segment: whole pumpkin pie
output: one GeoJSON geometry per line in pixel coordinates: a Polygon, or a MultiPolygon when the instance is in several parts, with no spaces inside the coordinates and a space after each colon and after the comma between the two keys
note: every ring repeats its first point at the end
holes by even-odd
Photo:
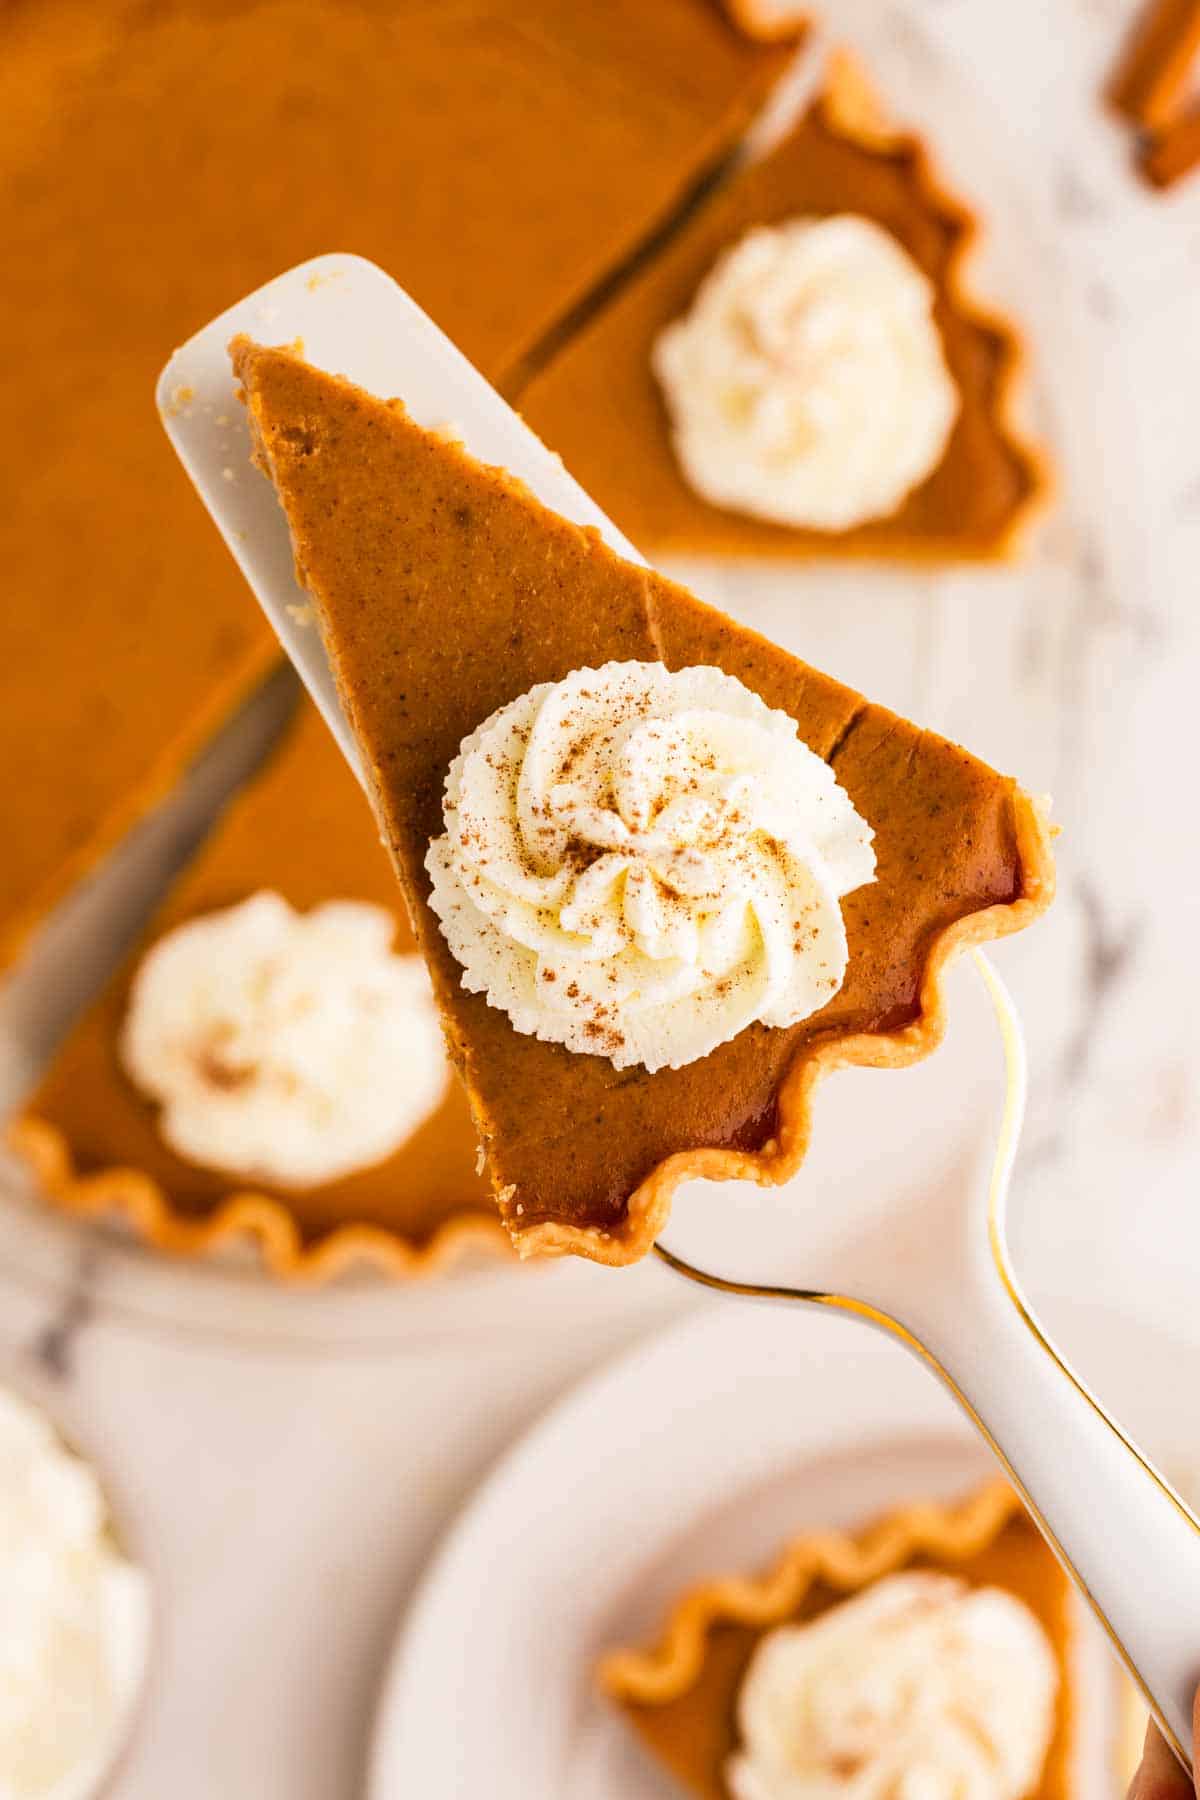
{"type": "Polygon", "coordinates": [[[521,1252],[572,1250],[614,1264],[645,1253],[685,1177],[787,1179],[803,1160],[815,1081],[837,1064],[905,1065],[929,1051],[943,1029],[942,970],[956,949],[1018,929],[1049,904],[1054,876],[1040,809],[1008,778],[842,686],[541,506],[521,485],[380,399],[305,363],[296,350],[260,348],[242,337],[231,346],[260,463],[274,482],[290,525],[299,579],[311,595],[376,807],[470,1099],[503,1216],[521,1252]],[[611,939],[614,961],[585,961],[611,939]],[[603,709],[629,703],[614,727],[603,709]],[[514,807],[525,837],[508,832],[514,807]]]}
{"type": "Polygon", "coordinates": [[[858,1791],[878,1792],[925,1791],[920,1778],[934,1779],[933,1792],[989,1792],[1016,1800],[1066,1800],[1079,1790],[1075,1765],[1078,1707],[1071,1583],[1010,1489],[996,1482],[954,1508],[928,1502],[904,1508],[854,1536],[832,1531],[800,1537],[764,1575],[715,1578],[682,1595],[654,1647],[614,1651],[602,1662],[601,1681],[651,1754],[690,1793],[711,1800],[735,1800],[767,1793],[858,1791]]]}
{"type": "Polygon", "coordinates": [[[855,62],[834,57],[824,86],[791,132],[768,156],[745,167],[715,192],[657,257],[517,392],[513,402],[620,527],[646,551],[765,556],[862,556],[928,560],[991,559],[1009,551],[1047,489],[1045,462],[1013,422],[1014,385],[1022,362],[1022,342],[1013,326],[975,301],[966,283],[975,216],[943,188],[921,139],[889,127],[855,62]]]}
{"type": "MultiPolygon", "coordinates": [[[[421,1007],[424,976],[390,869],[355,781],[316,712],[306,701],[266,768],[237,796],[164,900],[133,953],[68,1035],[8,1136],[48,1198],[78,1214],[122,1214],[145,1239],[169,1251],[192,1255],[244,1238],[256,1243],[276,1274],[321,1277],[362,1258],[400,1275],[429,1270],[470,1246],[507,1247],[477,1156],[467,1101],[459,1083],[436,1072],[443,1056],[433,1006],[416,1042],[422,1068],[392,1066],[386,1080],[407,1087],[414,1106],[397,1121],[403,1140],[381,1155],[377,1139],[363,1166],[331,1167],[325,1149],[335,1133],[347,1137],[347,1120],[330,1107],[313,1121],[248,1067],[247,1041],[268,1062],[275,1054],[268,1031],[291,1033],[290,1047],[272,1074],[277,1087],[323,1070],[310,1036],[294,1039],[306,1012],[345,1054],[340,1003],[317,1011],[324,968],[344,988],[365,978],[361,958],[347,965],[340,941],[318,947],[324,961],[312,972],[302,960],[276,998],[271,1021],[251,1012],[238,991],[227,1001],[219,985],[254,936],[251,982],[270,981],[272,961],[309,955],[297,932],[304,920],[344,918],[354,938],[377,931],[384,943],[365,971],[375,1005],[379,974],[386,984],[397,967],[380,959],[388,944],[401,959],[401,1003],[421,1007]],[[157,1034],[162,1004],[151,997],[147,1062],[152,1083],[184,1044],[201,1064],[199,1094],[193,1079],[184,1095],[195,1121],[183,1152],[164,1131],[163,1099],[130,1072],[130,1016],[147,1006],[138,984],[151,958],[197,924],[222,934],[209,940],[216,966],[196,965],[206,941],[162,967],[172,1013],[169,1032],[157,1034]],[[273,1178],[237,1173],[211,1159],[219,1143],[245,1157],[248,1133],[273,1178]],[[310,1138],[306,1165],[288,1167],[298,1138],[310,1138]],[[206,997],[187,1017],[187,989],[199,982],[206,997]]],[[[359,1140],[351,1120],[349,1158],[359,1140]]]]}
{"type": "Polygon", "coordinates": [[[8,598],[0,612],[0,669],[6,776],[0,807],[0,966],[66,889],[159,797],[278,655],[277,646],[173,463],[147,400],[166,351],[229,301],[319,250],[347,241],[394,268],[493,380],[501,377],[585,298],[725,155],[782,65],[779,52],[745,43],[706,0],[572,0],[411,0],[381,6],[372,0],[203,0],[197,5],[11,0],[0,12],[0,177],[11,200],[0,327],[23,351],[6,380],[7,491],[22,494],[0,528],[8,598]]]}

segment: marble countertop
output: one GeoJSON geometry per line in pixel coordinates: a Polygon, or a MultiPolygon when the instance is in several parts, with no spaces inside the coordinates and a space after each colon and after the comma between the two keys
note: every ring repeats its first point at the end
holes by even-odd
{"type": "MultiPolygon", "coordinates": [[[[1137,1357],[1139,1323],[1200,1343],[1194,1316],[1200,1245],[1200,962],[1188,952],[1200,891],[1190,728],[1200,656],[1200,181],[1155,197],[1131,176],[1128,140],[1096,100],[1132,6],[1116,0],[838,0],[846,37],[861,43],[898,113],[928,123],[964,190],[985,195],[992,232],[979,277],[1028,321],[1036,365],[1033,403],[1062,469],[1062,504],[1028,570],[937,576],[690,568],[699,589],[890,704],[960,738],[1053,798],[1061,824],[1061,896],[1050,921],[999,954],[1026,1018],[1033,1064],[1033,1110],[1018,1178],[1017,1261],[1052,1320],[1056,1295],[1089,1296],[1131,1319],[1122,1357],[1137,1357]]],[[[578,1265],[527,1278],[483,1271],[415,1293],[375,1289],[295,1298],[268,1291],[253,1273],[177,1270],[0,1202],[0,1373],[39,1393],[111,1474],[122,1521],[149,1561],[159,1593],[159,1642],[141,1727],[113,1791],[123,1800],[345,1800],[359,1792],[373,1696],[398,1618],[433,1545],[483,1470],[540,1407],[608,1353],[693,1302],[653,1267],[613,1275],[578,1265]]],[[[154,823],[50,931],[0,1002],[0,1101],[14,1094],[96,976],[77,947],[82,915],[116,944],[141,915],[148,880],[177,857],[245,743],[220,750],[179,809],[154,823]]]]}

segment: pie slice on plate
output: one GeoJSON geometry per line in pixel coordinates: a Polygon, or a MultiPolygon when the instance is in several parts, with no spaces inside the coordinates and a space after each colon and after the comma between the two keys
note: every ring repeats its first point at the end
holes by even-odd
{"type": "Polygon", "coordinates": [[[666,248],[514,395],[521,413],[632,540],[649,552],[777,556],[863,556],[940,561],[992,559],[1009,552],[1047,489],[1045,461],[1013,421],[1014,388],[1024,355],[1017,330],[971,297],[965,276],[978,224],[971,210],[944,190],[922,139],[888,126],[855,63],[833,58],[823,89],[775,151],[732,176],[694,215],[666,248]]]}
{"type": "Polygon", "coordinates": [[[941,973],[953,952],[1024,926],[1050,902],[1053,878],[1047,826],[1037,805],[1008,778],[842,686],[541,506],[521,485],[379,399],[281,349],[233,344],[259,462],[273,480],[290,525],[299,578],[310,594],[471,1105],[503,1217],[522,1253],[575,1251],[606,1263],[629,1263],[649,1248],[680,1182],[694,1176],[785,1181],[804,1158],[813,1085],[825,1070],[844,1063],[906,1065],[936,1045],[942,1029],[941,973]]]}
{"type": "MultiPolygon", "coordinates": [[[[401,1143],[364,1165],[283,1183],[206,1162],[220,1140],[245,1155],[249,1131],[268,1167],[284,1135],[310,1126],[260,1087],[254,1116],[232,1117],[189,1087],[186,1097],[199,1111],[200,1154],[184,1154],[165,1136],[162,1101],[131,1077],[124,1045],[140,973],[157,946],[179,944],[179,928],[232,922],[235,936],[215,939],[219,961],[241,953],[249,927],[262,933],[268,957],[295,956],[295,921],[319,916],[315,910],[347,900],[372,911],[350,914],[353,930],[377,923],[402,957],[402,980],[421,974],[393,877],[354,779],[315,710],[306,702],[267,766],[234,800],[157,911],[137,948],[67,1037],[8,1136],[47,1197],[75,1214],[121,1214],[149,1243],[188,1256],[247,1238],[258,1245],[269,1268],[279,1275],[319,1278],[361,1258],[401,1275],[431,1270],[468,1246],[507,1247],[486,1183],[477,1169],[477,1151],[465,1095],[455,1080],[432,1079],[401,1143]]],[[[183,1043],[238,1100],[237,1078],[248,1072],[229,1052],[256,1030],[255,1048],[266,1060],[271,1048],[262,1020],[235,994],[232,1014],[217,985],[219,971],[193,962],[166,970],[178,997],[199,979],[216,998],[181,1016],[171,1038],[155,1046],[162,1062],[183,1043]]],[[[281,1061],[275,1075],[281,1084],[312,1067],[312,1044],[305,1038],[297,1051],[306,1062],[281,1061]]],[[[277,1013],[312,1005],[311,981],[279,993],[277,1013]]],[[[318,1139],[346,1127],[335,1117],[317,1117],[313,1170],[330,1166],[318,1139]]],[[[423,1038],[435,1067],[441,1059],[433,1008],[423,1038]]],[[[393,1085],[412,1081],[399,1065],[387,1075],[393,1085]]],[[[339,1017],[325,1013],[322,1030],[336,1031],[339,1017]]],[[[256,1099],[249,1080],[241,1097],[256,1099]]]]}
{"type": "Polygon", "coordinates": [[[601,1680],[651,1753],[689,1793],[711,1800],[741,1800],[767,1793],[858,1791],[850,1778],[857,1774],[865,1792],[988,1792],[1018,1800],[1066,1800],[1079,1791],[1075,1768],[1078,1705],[1072,1584],[1009,1488],[997,1481],[956,1507],[927,1503],[908,1506],[855,1535],[830,1532],[801,1536],[763,1576],[731,1575],[704,1583],[680,1597],[656,1646],[612,1652],[601,1665],[601,1680]]]}

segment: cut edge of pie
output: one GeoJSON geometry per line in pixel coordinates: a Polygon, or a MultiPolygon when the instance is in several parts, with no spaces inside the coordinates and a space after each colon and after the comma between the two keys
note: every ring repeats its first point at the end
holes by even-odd
{"type": "Polygon", "coordinates": [[[371,1267],[392,1280],[418,1280],[438,1274],[472,1252],[500,1258],[511,1254],[509,1235],[499,1218],[466,1211],[445,1217],[425,1241],[417,1243],[379,1225],[359,1223],[340,1224],[314,1240],[306,1240],[295,1217],[283,1201],[249,1187],[235,1190],[202,1217],[181,1214],[159,1182],[144,1171],[123,1165],[85,1173],[79,1171],[63,1131],[37,1115],[18,1116],[5,1127],[6,1146],[25,1168],[42,1197],[68,1216],[91,1221],[119,1217],[147,1246],[182,1259],[196,1259],[249,1243],[270,1275],[296,1285],[326,1283],[353,1268],[371,1267]]]}
{"type": "Polygon", "coordinates": [[[933,213],[954,230],[955,238],[945,276],[947,298],[959,315],[983,332],[992,335],[1002,350],[994,412],[995,427],[1025,471],[1029,489],[987,554],[978,552],[978,560],[1005,560],[1014,553],[1037,517],[1044,513],[1054,496],[1054,467],[1045,448],[1030,437],[1019,417],[1020,395],[1028,363],[1025,333],[1006,312],[977,298],[968,269],[981,244],[984,229],[979,215],[947,182],[929,143],[919,132],[895,125],[856,54],[838,47],[828,56],[824,84],[813,104],[830,130],[845,139],[892,161],[911,161],[913,183],[933,213]]]}
{"type": "Polygon", "coordinates": [[[758,1152],[709,1147],[679,1151],[657,1165],[630,1196],[626,1216],[615,1230],[544,1220],[523,1230],[515,1223],[510,1227],[518,1253],[523,1257],[574,1253],[613,1267],[630,1263],[645,1255],[668,1220],[675,1191],[688,1180],[750,1180],[762,1185],[780,1185],[794,1178],[805,1159],[811,1134],[813,1096],[822,1077],[841,1067],[903,1068],[921,1061],[940,1045],[947,1025],[945,974],[959,954],[1024,928],[1047,909],[1055,894],[1055,866],[1051,848],[1052,832],[1046,804],[1015,787],[1012,798],[1017,856],[1022,872],[1021,896],[964,916],[946,928],[930,946],[922,976],[917,1017],[893,1033],[870,1031],[817,1043],[799,1051],[778,1092],[778,1128],[758,1152]]]}
{"type": "Polygon", "coordinates": [[[598,1664],[597,1681],[609,1698],[636,1705],[662,1705],[680,1698],[694,1684],[704,1663],[709,1630],[722,1622],[765,1629],[787,1622],[817,1581],[850,1595],[897,1571],[919,1554],[955,1563],[966,1561],[986,1549],[1024,1508],[1018,1496],[1004,1479],[996,1478],[956,1505],[923,1500],[895,1510],[861,1532],[814,1531],[792,1541],[770,1569],[758,1577],[723,1575],[690,1588],[674,1604],[658,1642],[647,1648],[620,1648],[607,1653],[598,1664]]]}

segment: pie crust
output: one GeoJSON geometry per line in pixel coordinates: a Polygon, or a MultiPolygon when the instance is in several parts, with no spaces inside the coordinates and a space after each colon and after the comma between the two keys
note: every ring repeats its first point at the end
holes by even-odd
{"type": "Polygon", "coordinates": [[[1016,420],[1025,349],[1016,326],[975,299],[967,278],[979,227],[974,212],[946,189],[922,138],[889,125],[857,61],[843,53],[831,57],[823,87],[789,135],[769,155],[738,170],[686,223],[667,248],[518,392],[515,401],[531,426],[560,453],[577,478],[639,547],[651,553],[779,557],[870,557],[919,562],[992,561],[1010,556],[1050,492],[1049,464],[1016,420]],[[938,464],[893,513],[837,532],[785,526],[717,508],[690,488],[676,460],[666,408],[651,366],[652,349],[661,331],[686,312],[699,285],[717,258],[757,225],[842,212],[859,213],[893,233],[931,281],[946,361],[959,391],[960,413],[938,464]]]}
{"type": "Polygon", "coordinates": [[[736,1736],[734,1709],[742,1675],[757,1636],[798,1616],[814,1617],[846,1596],[913,1565],[964,1575],[965,1580],[1013,1588],[1038,1616],[1060,1659],[1062,1673],[1055,1738],[1034,1800],[1062,1800],[1070,1793],[1078,1701],[1073,1691],[1074,1595],[1068,1579],[1008,1485],[997,1479],[957,1505],[928,1501],[905,1506],[858,1533],[822,1532],[802,1535],[760,1576],[726,1576],[707,1581],[684,1593],[672,1608],[659,1640],[649,1647],[616,1649],[603,1658],[597,1674],[603,1690],[620,1705],[652,1752],[665,1758],[677,1777],[701,1796],[724,1795],[721,1768],[736,1736]],[[1023,1572],[1019,1587],[1011,1576],[1015,1570],[1023,1572]]]}
{"type": "MultiPolygon", "coordinates": [[[[271,886],[301,911],[333,899],[357,899],[401,915],[392,875],[355,781],[315,709],[306,701],[266,767],[232,802],[188,867],[177,878],[132,956],[68,1034],[22,1114],[8,1128],[9,1144],[32,1175],[38,1192],[70,1214],[87,1217],[119,1216],[143,1240],[168,1253],[192,1257],[249,1241],[272,1275],[319,1282],[363,1261],[399,1278],[433,1273],[471,1250],[509,1255],[509,1245],[480,1172],[469,1110],[453,1077],[438,1108],[391,1157],[376,1165],[306,1190],[261,1189],[175,1156],[157,1130],[155,1109],[136,1091],[119,1062],[117,1043],[133,971],[149,943],[187,920],[271,886]]],[[[397,916],[399,948],[411,948],[407,922],[397,916]]]]}
{"type": "Polygon", "coordinates": [[[37,1116],[21,1116],[7,1127],[7,1144],[30,1171],[41,1194],[67,1215],[86,1220],[120,1219],[145,1243],[167,1254],[190,1260],[249,1246],[272,1276],[296,1285],[321,1285],[356,1267],[372,1267],[393,1280],[415,1279],[439,1273],[472,1253],[505,1255],[511,1246],[495,1218],[465,1212],[448,1218],[419,1245],[374,1225],[354,1224],[339,1227],[314,1243],[306,1243],[292,1211],[279,1197],[254,1190],[232,1191],[208,1216],[193,1219],[176,1211],[166,1190],[144,1171],[122,1166],[88,1174],[78,1171],[62,1132],[37,1116]]]}

